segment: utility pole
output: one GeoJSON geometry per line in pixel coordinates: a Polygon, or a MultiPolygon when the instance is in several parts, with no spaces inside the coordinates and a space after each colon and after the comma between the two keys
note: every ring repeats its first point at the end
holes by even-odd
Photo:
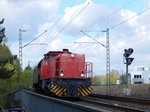
{"type": "Polygon", "coordinates": [[[108,29],[102,32],[106,32],[106,69],[107,81],[108,86],[110,83],[110,51],[109,38],[109,29],[107,28],[108,29]]]}
{"type": "Polygon", "coordinates": [[[107,79],[108,89],[110,89],[110,49],[109,36],[109,30],[107,27],[106,34],[106,68],[107,66],[106,71],[107,79]]]}
{"type": "Polygon", "coordinates": [[[19,64],[20,64],[19,68],[18,79],[18,83],[20,81],[20,77],[23,65],[22,62],[23,62],[22,59],[22,32],[26,32],[26,30],[19,29],[19,64]]]}
{"type": "Polygon", "coordinates": [[[23,66],[22,61],[23,63],[22,58],[22,32],[26,32],[26,30],[19,29],[19,60],[21,68],[21,70],[23,66]]]}
{"type": "MultiPolygon", "coordinates": [[[[5,28],[3,27],[0,27],[0,39],[0,43],[4,40],[5,34],[5,28]]],[[[2,25],[4,21],[4,17],[0,22],[0,26],[1,26],[1,23],[2,25]]]]}
{"type": "MultiPolygon", "coordinates": [[[[128,70],[128,62],[126,62],[126,88],[128,88],[128,73],[129,75],[128,70]]],[[[127,57],[124,59],[128,61],[127,57]]]]}
{"type": "MultiPolygon", "coordinates": [[[[109,29],[108,28],[105,30],[101,32],[106,32],[106,78],[107,82],[106,80],[107,84],[107,90],[108,88],[107,92],[110,91],[110,49],[109,36],[109,29]]],[[[108,92],[107,94],[109,94],[108,92]]]]}
{"type": "MultiPolygon", "coordinates": [[[[107,28],[106,30],[100,31],[102,32],[106,32],[106,45],[104,45],[92,37],[86,33],[82,31],[81,32],[89,37],[95,41],[97,41],[95,42],[101,45],[106,48],[106,78],[107,82],[106,80],[107,86],[107,90],[108,88],[107,92],[108,95],[110,93],[108,91],[110,91],[110,48],[109,35],[109,29],[107,28]]],[[[85,43],[92,43],[90,42],[82,42],[85,43]]],[[[81,43],[80,41],[79,43],[81,43]]]]}
{"type": "MultiPolygon", "coordinates": [[[[22,45],[22,32],[26,32],[28,30],[25,30],[19,29],[19,62],[20,64],[18,76],[18,83],[20,80],[21,71],[23,67],[23,62],[22,55],[23,57],[22,53],[22,49],[29,45],[47,45],[44,43],[40,43],[30,44],[48,31],[46,30],[35,38],[31,41],[23,46],[22,45]]],[[[29,65],[29,62],[28,63],[29,65]]]]}

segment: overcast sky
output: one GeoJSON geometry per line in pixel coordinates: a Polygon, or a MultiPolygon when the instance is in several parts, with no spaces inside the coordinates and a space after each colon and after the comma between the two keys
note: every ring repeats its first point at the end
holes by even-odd
{"type": "Polygon", "coordinates": [[[51,50],[61,50],[64,48],[68,48],[72,52],[76,53],[85,54],[87,62],[93,62],[94,66],[94,74],[105,74],[106,69],[106,49],[101,45],[96,43],[78,44],[73,42],[95,42],[81,32],[81,30],[86,31],[86,33],[96,39],[100,42],[105,45],[106,43],[106,33],[100,31],[108,29],[110,29],[109,35],[110,37],[111,69],[115,69],[119,71],[125,71],[125,66],[123,63],[123,57],[124,49],[133,48],[135,53],[131,56],[135,58],[134,61],[130,67],[130,71],[133,66],[138,65],[143,65],[147,66],[150,65],[150,9],[139,15],[136,14],[141,12],[150,7],[150,0],[0,0],[0,19],[5,18],[5,21],[3,25],[6,29],[6,35],[8,39],[8,44],[13,54],[18,54],[19,46],[18,48],[19,28],[23,29],[28,31],[22,33],[23,45],[29,42],[35,38],[46,30],[48,31],[35,41],[32,43],[46,43],[47,45],[38,46],[36,45],[30,45],[23,48],[23,67],[27,66],[29,60],[31,66],[35,66],[42,58],[43,54],[51,50]],[[135,14],[137,16],[130,20],[116,27],[115,26],[124,21],[134,16],[135,14]],[[110,28],[114,27],[113,29],[110,28]],[[93,32],[98,31],[100,32],[93,32]]]}

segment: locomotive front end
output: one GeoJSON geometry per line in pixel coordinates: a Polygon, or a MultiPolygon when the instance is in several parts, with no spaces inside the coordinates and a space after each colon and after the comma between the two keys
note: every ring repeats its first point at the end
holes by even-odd
{"type": "Polygon", "coordinates": [[[92,63],[86,63],[85,60],[85,56],[82,54],[77,54],[71,53],[67,51],[63,52],[60,56],[57,57],[56,66],[56,75],[57,77],[52,79],[52,81],[50,85],[50,91],[56,95],[58,96],[73,97],[86,96],[90,94],[92,90],[92,67],[93,69],[92,63]]]}
{"type": "Polygon", "coordinates": [[[69,52],[68,49],[64,49],[63,51],[51,51],[44,55],[44,57],[39,63],[35,70],[36,79],[37,79],[34,84],[34,87],[39,90],[43,90],[47,92],[48,91],[51,95],[55,96],[66,97],[74,97],[85,96],[89,95],[92,91],[92,71],[93,67],[92,63],[88,62],[85,62],[85,56],[82,54],[77,54],[69,52]]]}

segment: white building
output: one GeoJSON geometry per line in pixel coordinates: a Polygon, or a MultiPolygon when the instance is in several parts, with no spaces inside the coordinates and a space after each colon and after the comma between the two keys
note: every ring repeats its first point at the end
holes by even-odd
{"type": "Polygon", "coordinates": [[[132,72],[131,73],[131,84],[139,83],[144,84],[150,84],[150,66],[135,66],[132,72]]]}

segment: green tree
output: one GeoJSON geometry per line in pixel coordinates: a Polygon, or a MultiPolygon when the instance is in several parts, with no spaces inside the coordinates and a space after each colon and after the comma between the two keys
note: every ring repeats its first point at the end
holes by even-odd
{"type": "Polygon", "coordinates": [[[116,84],[118,78],[119,80],[120,77],[119,72],[116,70],[112,70],[110,73],[110,84],[116,84]]]}
{"type": "Polygon", "coordinates": [[[33,69],[29,66],[25,67],[25,68],[22,73],[21,76],[21,80],[23,87],[26,87],[27,88],[32,86],[33,80],[33,69]]]}
{"type": "Polygon", "coordinates": [[[93,79],[93,83],[97,85],[101,85],[106,84],[106,79],[105,75],[94,75],[93,79]]]}
{"type": "Polygon", "coordinates": [[[15,67],[13,66],[14,58],[14,57],[11,53],[10,49],[8,47],[8,45],[7,47],[4,43],[4,45],[0,45],[0,78],[3,79],[7,79],[11,77],[12,77],[12,76],[15,72],[15,67]]]}
{"type": "Polygon", "coordinates": [[[120,77],[119,72],[116,70],[112,70],[110,73],[110,77],[106,75],[105,77],[105,81],[107,84],[107,77],[109,81],[109,77],[110,79],[110,84],[116,84],[118,78],[119,80],[120,77]]]}
{"type": "Polygon", "coordinates": [[[0,44],[0,96],[3,95],[1,96],[5,95],[14,90],[15,86],[16,78],[14,77],[17,77],[17,71],[19,71],[15,68],[17,68],[16,62],[17,64],[17,59],[16,59],[17,57],[12,55],[12,54],[8,46],[4,44],[0,44]]]}
{"type": "Polygon", "coordinates": [[[122,74],[120,77],[120,84],[126,84],[126,75],[122,74]]]}

